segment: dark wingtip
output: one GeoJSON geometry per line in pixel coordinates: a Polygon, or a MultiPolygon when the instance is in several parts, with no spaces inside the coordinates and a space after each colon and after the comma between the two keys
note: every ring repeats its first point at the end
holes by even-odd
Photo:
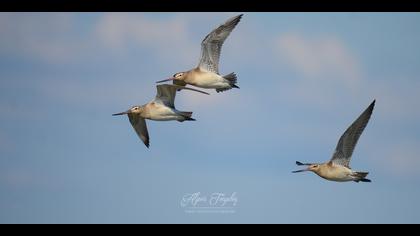
{"type": "Polygon", "coordinates": [[[298,166],[304,165],[304,164],[298,161],[296,161],[296,165],[300,165],[298,166]]]}
{"type": "Polygon", "coordinates": [[[376,99],[374,99],[371,103],[368,108],[369,109],[373,110],[374,107],[376,102],[376,99]]]}
{"type": "Polygon", "coordinates": [[[241,15],[238,15],[234,17],[230,18],[234,21],[230,21],[232,22],[236,25],[241,21],[243,14],[239,14],[241,15]]]}
{"type": "Polygon", "coordinates": [[[241,19],[242,18],[244,14],[242,13],[238,15],[237,15],[231,18],[233,19],[237,18],[235,19],[241,19]]]}
{"type": "Polygon", "coordinates": [[[373,101],[366,110],[368,110],[371,114],[373,111],[375,106],[376,100],[375,98],[373,101]]]}

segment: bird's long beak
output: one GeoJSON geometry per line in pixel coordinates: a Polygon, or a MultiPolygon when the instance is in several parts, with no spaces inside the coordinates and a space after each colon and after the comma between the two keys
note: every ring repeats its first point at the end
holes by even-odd
{"type": "Polygon", "coordinates": [[[112,116],[117,116],[122,115],[129,114],[129,111],[126,111],[124,112],[112,114],[112,116]]]}
{"type": "Polygon", "coordinates": [[[300,172],[309,171],[309,168],[305,169],[304,169],[293,171],[291,172],[293,173],[299,173],[300,172]]]}
{"type": "Polygon", "coordinates": [[[167,82],[168,81],[175,80],[175,77],[171,77],[171,78],[159,81],[155,82],[158,83],[167,82]]]}

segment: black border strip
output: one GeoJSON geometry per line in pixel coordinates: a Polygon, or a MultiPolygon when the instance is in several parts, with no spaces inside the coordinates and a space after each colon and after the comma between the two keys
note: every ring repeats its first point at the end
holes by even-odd
{"type": "Polygon", "coordinates": [[[332,11],[337,12],[375,12],[379,11],[384,12],[420,12],[420,1],[409,0],[389,1],[372,1],[342,0],[338,1],[314,0],[224,0],[209,0],[205,1],[193,0],[92,0],[36,0],[15,0],[3,2],[0,7],[0,11],[12,11],[25,12],[29,11],[46,12],[60,12],[64,11],[83,12],[93,12],[97,11],[114,12],[140,11],[145,12],[193,12],[270,12],[328,12],[332,11]]]}

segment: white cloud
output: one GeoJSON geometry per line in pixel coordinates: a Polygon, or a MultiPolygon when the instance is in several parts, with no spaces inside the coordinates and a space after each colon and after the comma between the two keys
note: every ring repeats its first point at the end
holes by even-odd
{"type": "Polygon", "coordinates": [[[362,104],[367,101],[377,99],[381,110],[388,119],[396,120],[403,118],[417,119],[420,115],[419,110],[412,108],[420,106],[420,102],[417,98],[417,91],[420,85],[415,79],[404,78],[404,76],[392,78],[376,78],[376,75],[369,75],[363,71],[358,59],[343,41],[339,41],[338,37],[329,35],[314,37],[305,37],[298,33],[287,33],[279,36],[274,42],[278,56],[284,64],[289,65],[298,76],[295,80],[280,81],[281,86],[287,87],[280,98],[292,101],[315,105],[319,107],[345,106],[352,104],[358,103],[362,104]]]}
{"type": "Polygon", "coordinates": [[[99,19],[96,31],[104,41],[106,43],[110,46],[117,47],[124,47],[128,41],[133,41],[144,46],[149,46],[156,47],[165,46],[164,42],[169,42],[168,38],[177,41],[184,40],[185,42],[187,32],[185,23],[178,18],[166,20],[157,20],[149,19],[142,14],[118,13],[106,13],[99,19]]]}
{"type": "Polygon", "coordinates": [[[198,13],[183,13],[158,15],[162,13],[103,13],[88,19],[86,25],[81,25],[78,20],[83,16],[72,13],[0,13],[0,53],[16,55],[52,64],[64,64],[74,62],[84,63],[93,55],[100,53],[111,57],[117,55],[125,57],[130,50],[137,49],[148,53],[144,55],[138,57],[147,57],[153,60],[158,60],[173,73],[191,68],[197,65],[201,48],[200,44],[205,35],[216,26],[233,14],[214,13],[210,14],[198,13]],[[216,22],[215,15],[222,17],[213,25],[211,24],[201,32],[194,31],[198,24],[203,25],[211,20],[216,22]],[[197,33],[201,34],[198,38],[197,33]]]}
{"type": "MultiPolygon", "coordinates": [[[[134,47],[150,50],[150,56],[158,60],[168,68],[178,68],[173,73],[183,70],[190,69],[198,64],[201,48],[201,42],[210,31],[221,24],[230,17],[234,16],[237,13],[186,13],[168,14],[157,16],[161,13],[106,13],[101,16],[96,25],[95,36],[108,50],[112,50],[116,53],[122,53],[134,47]]],[[[235,43],[231,43],[230,47],[235,46],[239,41],[235,43]]],[[[231,36],[238,39],[239,35],[231,36]]],[[[223,55],[221,61],[225,58],[223,55]]]]}
{"type": "Polygon", "coordinates": [[[188,65],[195,65],[198,61],[200,50],[200,42],[191,42],[187,19],[181,15],[172,15],[165,19],[153,19],[151,15],[127,13],[106,13],[98,20],[95,31],[96,36],[103,44],[107,48],[119,52],[127,50],[131,44],[139,48],[147,49],[151,49],[151,56],[160,58],[163,63],[179,63],[180,61],[188,65]]]}
{"type": "Polygon", "coordinates": [[[329,36],[314,38],[308,38],[296,33],[287,33],[282,35],[278,38],[276,48],[280,56],[283,57],[284,61],[294,68],[297,72],[310,79],[323,79],[332,77],[345,79],[346,82],[350,85],[361,78],[361,76],[358,61],[344,43],[335,37],[329,36]]]}
{"type": "Polygon", "coordinates": [[[0,52],[11,53],[31,58],[39,59],[46,62],[51,63],[67,62],[76,56],[76,52],[83,51],[81,44],[74,41],[74,14],[66,13],[0,13],[0,33],[3,37],[0,37],[0,52]]]}
{"type": "Polygon", "coordinates": [[[283,80],[279,81],[279,85],[283,90],[280,98],[288,102],[299,103],[321,108],[328,109],[335,106],[344,106],[356,102],[365,102],[373,98],[361,92],[366,79],[361,67],[357,58],[344,42],[334,35],[324,35],[308,37],[300,33],[285,33],[276,37],[273,41],[273,48],[275,49],[277,60],[282,64],[287,66],[282,68],[289,71],[287,73],[296,75],[293,80],[283,80]],[[342,97],[350,98],[343,101],[342,97]]]}

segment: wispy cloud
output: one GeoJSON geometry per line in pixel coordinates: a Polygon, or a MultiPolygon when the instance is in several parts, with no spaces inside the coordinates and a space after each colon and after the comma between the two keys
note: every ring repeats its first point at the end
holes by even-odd
{"type": "Polygon", "coordinates": [[[341,39],[332,35],[323,35],[315,37],[309,37],[299,33],[285,33],[280,35],[273,42],[273,47],[277,53],[277,60],[284,65],[291,73],[296,75],[296,79],[280,81],[280,85],[285,88],[282,98],[287,100],[320,107],[329,107],[342,103],[339,98],[345,95],[349,97],[359,97],[359,90],[362,86],[364,77],[357,58],[341,39]]]}
{"type": "Polygon", "coordinates": [[[280,55],[285,59],[284,61],[294,68],[297,72],[308,78],[315,79],[319,79],[337,77],[345,79],[348,83],[352,83],[361,77],[358,61],[352,53],[342,41],[333,36],[324,36],[313,38],[305,37],[297,33],[287,33],[279,36],[277,43],[277,49],[280,55]]]}
{"type": "Polygon", "coordinates": [[[387,114],[388,118],[418,117],[420,114],[417,110],[411,108],[420,105],[415,92],[419,86],[419,83],[413,79],[405,78],[403,74],[398,78],[376,78],[377,74],[370,75],[363,71],[360,61],[355,55],[358,54],[351,51],[344,41],[340,40],[337,36],[329,35],[314,37],[307,37],[299,33],[287,33],[279,36],[275,42],[278,56],[284,64],[288,65],[297,75],[295,80],[285,82],[281,85],[287,86],[283,98],[296,101],[300,101],[307,104],[313,104],[321,106],[326,105],[339,105],[345,102],[344,97],[348,97],[352,103],[365,101],[376,98],[381,105],[381,107],[387,114]]]}
{"type": "Polygon", "coordinates": [[[0,13],[0,33],[2,36],[0,39],[0,52],[13,54],[44,61],[50,63],[56,63],[67,62],[76,56],[75,53],[83,51],[83,44],[75,42],[74,14],[66,13],[0,13]]]}
{"type": "Polygon", "coordinates": [[[159,58],[164,63],[182,61],[189,63],[194,64],[198,58],[200,49],[199,42],[190,42],[190,32],[188,26],[188,20],[180,15],[172,15],[165,19],[153,19],[150,14],[116,13],[107,13],[100,17],[97,23],[95,31],[97,38],[108,48],[115,51],[124,51],[129,49],[133,45],[139,48],[148,49],[152,52],[150,56],[159,58]]]}
{"type": "Polygon", "coordinates": [[[233,14],[220,14],[220,19],[216,20],[215,14],[184,13],[172,14],[166,14],[162,17],[157,13],[106,13],[87,16],[88,23],[82,27],[79,22],[81,15],[73,13],[0,13],[0,53],[54,65],[60,64],[65,65],[76,62],[85,65],[101,58],[121,56],[121,59],[127,58],[132,51],[138,52],[141,60],[157,61],[170,72],[163,72],[171,74],[197,66],[201,48],[200,43],[207,33],[233,14]],[[201,32],[196,32],[197,25],[204,25],[210,21],[215,23],[210,24],[201,32]]]}

